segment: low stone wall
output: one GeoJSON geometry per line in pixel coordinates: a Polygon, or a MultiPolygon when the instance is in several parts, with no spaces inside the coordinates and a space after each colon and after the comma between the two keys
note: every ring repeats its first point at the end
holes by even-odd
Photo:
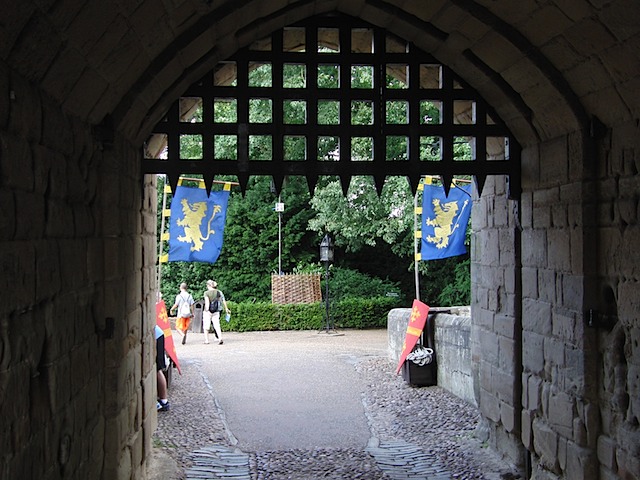
{"type": "MultiPolygon", "coordinates": [[[[469,307],[450,307],[450,313],[438,313],[435,317],[435,351],[437,363],[437,373],[438,385],[472,405],[477,406],[474,393],[474,384],[471,363],[471,320],[469,307]]],[[[395,365],[399,360],[411,312],[410,308],[400,308],[389,311],[387,324],[389,357],[395,365]]]]}

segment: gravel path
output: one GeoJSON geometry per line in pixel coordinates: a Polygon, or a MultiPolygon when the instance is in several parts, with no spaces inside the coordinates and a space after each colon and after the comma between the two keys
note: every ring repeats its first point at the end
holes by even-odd
{"type": "MultiPolygon", "coordinates": [[[[437,386],[417,388],[407,384],[400,375],[395,375],[395,368],[378,347],[371,355],[361,355],[351,361],[358,383],[363,385],[362,401],[371,436],[367,447],[297,449],[293,448],[242,452],[234,435],[229,429],[225,412],[221,407],[204,363],[211,361],[199,353],[202,348],[198,336],[190,334],[189,340],[195,344],[188,350],[180,345],[178,351],[183,375],[177,375],[170,389],[171,411],[158,413],[158,428],[155,434],[150,473],[151,480],[183,480],[201,478],[232,478],[252,480],[379,479],[409,478],[434,480],[447,478],[487,480],[518,478],[517,472],[473,436],[480,417],[476,409],[437,386]]],[[[227,334],[224,346],[213,345],[214,355],[223,355],[228,342],[227,334]]],[[[353,332],[350,342],[358,332],[353,332]]]]}

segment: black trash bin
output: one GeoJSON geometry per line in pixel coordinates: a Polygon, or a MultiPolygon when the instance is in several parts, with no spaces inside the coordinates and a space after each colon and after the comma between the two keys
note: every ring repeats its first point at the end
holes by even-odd
{"type": "Polygon", "coordinates": [[[425,365],[419,365],[410,360],[405,360],[401,370],[403,378],[409,384],[417,386],[430,386],[437,385],[437,367],[435,358],[435,354],[432,362],[425,365]]]}
{"type": "Polygon", "coordinates": [[[403,379],[409,384],[417,386],[430,386],[437,385],[437,364],[435,350],[434,319],[438,312],[433,312],[428,315],[420,340],[413,351],[426,347],[432,350],[431,362],[423,365],[419,365],[408,359],[403,363],[401,371],[403,379]]]}

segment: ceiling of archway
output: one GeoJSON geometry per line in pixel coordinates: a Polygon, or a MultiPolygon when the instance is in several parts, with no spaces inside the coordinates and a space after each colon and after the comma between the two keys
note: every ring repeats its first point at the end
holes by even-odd
{"type": "MultiPolygon", "coordinates": [[[[527,145],[584,127],[593,115],[608,125],[640,116],[640,97],[637,92],[640,63],[640,3],[631,1],[547,0],[429,0],[302,0],[286,2],[271,0],[147,0],[143,1],[95,0],[80,2],[20,2],[0,0],[0,59],[12,71],[34,83],[72,115],[96,124],[111,115],[114,127],[133,143],[141,144],[174,100],[217,63],[271,32],[321,13],[336,11],[356,17],[400,35],[451,68],[489,102],[522,145],[527,145]]],[[[9,86],[1,85],[2,92],[8,92],[9,86]]]]}

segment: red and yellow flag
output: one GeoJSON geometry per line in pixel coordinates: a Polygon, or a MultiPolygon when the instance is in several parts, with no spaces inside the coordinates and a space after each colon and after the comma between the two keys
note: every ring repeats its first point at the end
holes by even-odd
{"type": "Polygon", "coordinates": [[[414,298],[411,315],[407,329],[402,351],[397,368],[396,373],[399,373],[405,361],[407,356],[413,349],[420,337],[425,326],[429,310],[429,306],[414,298]]]}
{"type": "Polygon", "coordinates": [[[172,337],[171,328],[167,313],[166,306],[163,300],[156,303],[156,317],[157,325],[163,330],[165,339],[165,350],[167,354],[175,364],[180,374],[181,373],[174,342],[172,337]]]}

